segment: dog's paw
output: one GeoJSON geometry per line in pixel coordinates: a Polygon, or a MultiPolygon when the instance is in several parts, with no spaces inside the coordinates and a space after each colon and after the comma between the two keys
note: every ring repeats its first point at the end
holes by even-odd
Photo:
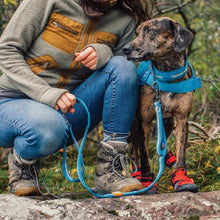
{"type": "Polygon", "coordinates": [[[165,162],[166,166],[170,167],[170,168],[175,166],[176,160],[176,156],[171,153],[173,152],[168,152],[167,154],[166,152],[165,158],[165,162]]]}
{"type": "MultiPolygon", "coordinates": [[[[153,178],[154,175],[152,173],[148,176],[142,177],[141,180],[142,186],[145,188],[149,187],[154,181],[153,178]]],[[[155,194],[159,194],[159,192],[157,188],[157,184],[156,182],[153,186],[144,193],[146,195],[155,194]]]]}
{"type": "MultiPolygon", "coordinates": [[[[138,166],[136,170],[137,171],[132,173],[132,177],[135,178],[140,181],[143,187],[146,188],[150,186],[154,181],[154,174],[152,173],[148,173],[147,175],[143,176],[141,174],[141,168],[138,166]]],[[[153,194],[159,194],[159,192],[157,188],[157,183],[155,184],[149,189],[146,192],[142,193],[146,195],[153,194]]]]}
{"type": "Polygon", "coordinates": [[[187,177],[187,173],[185,168],[181,168],[174,170],[171,175],[172,175],[172,179],[171,180],[173,187],[176,192],[180,192],[187,191],[195,193],[198,192],[198,187],[194,182],[192,178],[187,177]]]}

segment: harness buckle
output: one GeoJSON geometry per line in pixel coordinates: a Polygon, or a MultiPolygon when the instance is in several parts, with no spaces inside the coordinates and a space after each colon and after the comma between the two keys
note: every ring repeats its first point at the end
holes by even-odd
{"type": "Polygon", "coordinates": [[[152,85],[152,89],[154,90],[156,94],[154,98],[155,103],[156,101],[160,101],[159,87],[158,84],[154,78],[154,81],[152,85]]]}

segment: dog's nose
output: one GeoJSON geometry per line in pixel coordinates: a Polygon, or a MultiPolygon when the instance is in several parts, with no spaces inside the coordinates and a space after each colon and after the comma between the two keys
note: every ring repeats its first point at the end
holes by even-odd
{"type": "Polygon", "coordinates": [[[132,46],[129,44],[127,44],[124,48],[123,46],[123,51],[125,55],[129,55],[130,54],[132,50],[132,46]]]}

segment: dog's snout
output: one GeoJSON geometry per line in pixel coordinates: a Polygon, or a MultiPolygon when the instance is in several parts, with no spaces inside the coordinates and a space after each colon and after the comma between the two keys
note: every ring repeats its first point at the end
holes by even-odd
{"type": "Polygon", "coordinates": [[[132,48],[131,44],[127,44],[124,48],[123,46],[123,51],[125,55],[129,55],[131,53],[132,49],[132,48]]]}

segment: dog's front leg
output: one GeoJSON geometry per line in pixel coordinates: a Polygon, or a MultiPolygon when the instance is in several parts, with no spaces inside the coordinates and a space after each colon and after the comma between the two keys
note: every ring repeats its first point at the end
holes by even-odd
{"type": "Polygon", "coordinates": [[[188,131],[188,123],[187,121],[188,117],[181,116],[177,117],[177,122],[176,127],[174,132],[176,137],[176,157],[177,159],[176,164],[176,168],[172,173],[172,179],[171,179],[174,189],[178,192],[185,191],[198,192],[198,188],[196,184],[194,183],[193,179],[187,176],[187,172],[185,166],[185,154],[187,141],[188,131]]]}
{"type": "Polygon", "coordinates": [[[140,139],[139,134],[140,133],[139,130],[139,122],[136,116],[135,115],[131,129],[131,130],[130,134],[131,132],[130,138],[132,146],[131,151],[131,158],[132,158],[138,167],[140,164],[139,159],[140,161],[139,150],[139,143],[140,139]]]}
{"type": "Polygon", "coordinates": [[[177,160],[175,166],[177,169],[180,168],[185,168],[185,154],[187,141],[188,135],[188,121],[187,123],[188,117],[178,116],[177,115],[176,120],[177,118],[176,127],[174,131],[175,136],[176,140],[176,156],[177,160]]]}
{"type": "Polygon", "coordinates": [[[140,158],[141,168],[141,172],[142,176],[145,176],[150,173],[150,168],[148,156],[148,148],[149,144],[150,132],[151,123],[148,123],[142,122],[141,125],[142,132],[141,137],[142,135],[141,145],[139,146],[140,158]]]}
{"type": "Polygon", "coordinates": [[[141,121],[137,118],[135,117],[132,127],[131,132],[132,150],[132,160],[133,158],[138,165],[139,165],[140,162],[141,169],[141,173],[147,173],[150,169],[147,154],[145,147],[145,136],[141,121]]]}

